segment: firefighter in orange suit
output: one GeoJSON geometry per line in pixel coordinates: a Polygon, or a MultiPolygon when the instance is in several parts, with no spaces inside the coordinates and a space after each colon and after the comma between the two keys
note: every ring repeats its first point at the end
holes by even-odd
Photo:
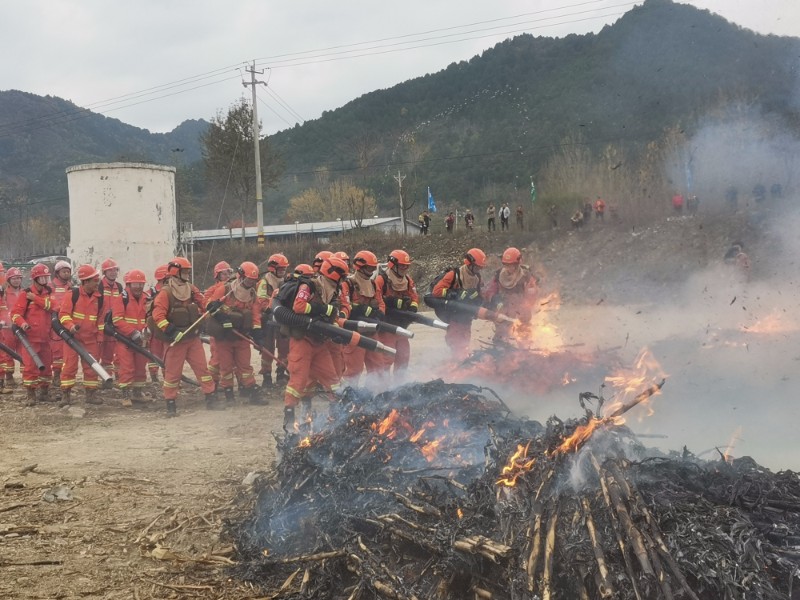
{"type": "MultiPolygon", "coordinates": [[[[100,272],[91,265],[82,265],[78,268],[77,275],[80,285],[64,295],[59,311],[59,320],[66,330],[72,334],[77,342],[87,350],[94,357],[98,357],[98,339],[101,334],[98,328],[98,320],[104,301],[99,293],[100,272]]],[[[98,376],[88,363],[82,360],[76,351],[64,344],[64,366],[61,379],[62,405],[70,404],[72,388],[75,387],[79,361],[83,376],[83,383],[86,393],[86,402],[90,404],[101,404],[102,400],[96,395],[99,385],[98,376]]]]}
{"type": "Polygon", "coordinates": [[[97,291],[103,296],[103,307],[98,326],[101,333],[99,344],[100,357],[98,359],[102,366],[109,374],[114,375],[116,370],[115,362],[116,340],[111,337],[102,335],[106,314],[111,312],[114,298],[120,296],[123,290],[122,284],[117,281],[119,274],[119,266],[113,259],[109,258],[102,262],[101,267],[102,277],[97,291]]]}
{"type": "MultiPolygon", "coordinates": [[[[153,303],[158,293],[163,288],[167,275],[167,265],[161,265],[154,271],[154,276],[156,284],[147,291],[147,316],[151,316],[153,303]]],[[[155,337],[148,327],[147,330],[146,343],[151,353],[163,359],[166,348],[163,339],[155,337]]],[[[159,367],[158,363],[148,361],[147,366],[150,376],[151,381],[155,383],[159,381],[158,375],[159,367]]]]}
{"type": "MultiPolygon", "coordinates": [[[[347,278],[350,273],[350,260],[348,255],[342,251],[337,251],[331,255],[343,262],[347,270],[345,277],[341,279],[340,283],[338,320],[341,324],[345,320],[349,319],[351,311],[349,282],[347,278]]],[[[331,354],[337,374],[340,380],[343,376],[345,371],[345,367],[344,346],[327,339],[326,344],[331,354]]]]}
{"type": "Polygon", "coordinates": [[[23,374],[23,383],[27,392],[26,403],[30,406],[49,400],[48,391],[52,374],[51,367],[52,360],[49,335],[51,329],[52,291],[50,284],[50,271],[46,265],[39,263],[32,268],[30,274],[32,282],[30,287],[25,289],[19,296],[11,314],[12,322],[23,331],[33,350],[45,365],[44,370],[40,371],[32,358],[21,344],[21,353],[24,359],[23,374]]]}
{"type": "Polygon", "coordinates": [[[189,327],[196,323],[205,307],[205,300],[201,292],[189,282],[191,277],[191,264],[185,257],[177,257],[168,262],[166,283],[154,300],[152,315],[147,322],[154,335],[161,338],[168,346],[165,353],[165,370],[163,388],[168,417],[177,416],[176,399],[178,394],[184,362],[188,362],[201,385],[208,409],[217,409],[219,401],[215,393],[215,386],[207,366],[205,354],[196,324],[190,331],[189,327]]]}
{"type": "MultiPolygon", "coordinates": [[[[333,400],[333,392],[339,387],[339,378],[324,337],[309,333],[306,329],[287,326],[290,342],[288,369],[289,377],[284,396],[284,428],[287,432],[295,427],[295,408],[303,399],[305,404],[310,404],[312,390],[315,382],[319,383],[333,400]]],[[[294,314],[309,316],[330,323],[337,322],[339,309],[339,289],[341,280],[347,276],[347,265],[341,259],[331,256],[321,262],[318,277],[314,277],[304,270],[309,265],[299,265],[295,272],[295,276],[282,286],[276,298],[280,305],[291,309],[294,314]]]]}
{"type": "MultiPolygon", "coordinates": [[[[385,317],[386,308],[380,287],[372,280],[372,276],[377,268],[378,262],[376,255],[368,250],[362,250],[355,254],[352,262],[355,271],[347,280],[347,285],[351,307],[351,318],[356,320],[365,319],[370,321],[381,320],[385,317]]],[[[383,368],[385,360],[377,353],[368,351],[355,345],[347,345],[343,350],[345,365],[344,377],[356,381],[366,366],[367,374],[379,373],[383,368]]]]}
{"type": "Polygon", "coordinates": [[[311,264],[312,267],[315,274],[318,274],[321,267],[323,261],[333,256],[332,252],[327,250],[323,250],[318,252],[315,257],[311,264]]]}
{"type": "MultiPolygon", "coordinates": [[[[232,269],[230,265],[227,261],[219,261],[214,268],[214,283],[205,290],[203,294],[207,303],[218,288],[224,287],[231,277],[232,273],[232,269]]],[[[216,339],[211,335],[209,346],[210,348],[210,355],[208,363],[208,369],[217,387],[219,387],[220,374],[218,354],[216,348],[216,339]]]]}
{"type": "MultiPolygon", "coordinates": [[[[273,354],[277,351],[277,357],[285,363],[288,357],[289,347],[289,338],[281,333],[272,319],[270,306],[272,296],[280,287],[284,283],[289,263],[285,255],[277,253],[269,257],[267,265],[267,271],[259,282],[257,289],[257,295],[262,311],[262,327],[264,334],[264,348],[273,354]]],[[[259,373],[263,375],[262,388],[267,389],[273,386],[272,371],[273,357],[262,353],[261,358],[261,368],[259,373]]],[[[288,381],[288,375],[282,363],[277,363],[275,383],[280,384],[288,381]]]]}
{"type": "MultiPolygon", "coordinates": [[[[432,297],[456,301],[467,304],[480,305],[482,288],[481,271],[486,266],[486,256],[482,249],[472,248],[464,256],[463,263],[460,267],[451,269],[433,286],[432,297]]],[[[471,335],[471,326],[474,315],[470,312],[453,309],[445,315],[437,313],[444,320],[450,324],[445,334],[446,342],[451,351],[452,357],[459,361],[468,358],[471,335]]]]}
{"type": "Polygon", "coordinates": [[[240,338],[236,333],[251,337],[259,343],[263,341],[261,326],[261,304],[257,301],[256,290],[259,279],[259,268],[253,263],[245,260],[237,270],[237,277],[216,288],[209,299],[207,308],[211,315],[207,322],[207,331],[214,338],[220,373],[219,388],[223,390],[226,402],[233,402],[234,368],[238,373],[241,381],[242,393],[251,404],[267,404],[258,394],[254,374],[251,364],[251,346],[248,340],[240,338]]]}
{"type": "MultiPolygon", "coordinates": [[[[6,303],[5,293],[6,277],[5,266],[0,261],[0,341],[6,342],[5,329],[10,323],[10,313],[6,303]]],[[[9,387],[5,388],[5,373],[10,369],[13,374],[14,367],[13,358],[0,350],[0,394],[12,394],[13,390],[9,387]]]]}
{"type": "MultiPolygon", "coordinates": [[[[417,313],[419,304],[419,298],[414,281],[408,274],[412,259],[406,250],[397,249],[389,253],[387,269],[380,272],[375,279],[375,286],[381,290],[386,310],[386,322],[405,328],[409,327],[411,320],[403,313],[417,313]]],[[[396,356],[384,358],[384,369],[388,370],[394,364],[394,373],[397,374],[407,369],[410,359],[410,344],[407,338],[386,333],[382,333],[378,335],[379,341],[396,350],[396,356]]]]}
{"type": "MultiPolygon", "coordinates": [[[[498,269],[486,286],[483,295],[489,309],[517,320],[523,327],[530,324],[538,294],[536,277],[532,274],[527,266],[521,264],[522,256],[520,250],[514,247],[509,247],[503,253],[501,259],[502,267],[498,269]]],[[[513,323],[501,321],[495,324],[494,342],[503,342],[508,340],[512,331],[513,323]]]]}
{"type": "MultiPolygon", "coordinates": [[[[61,260],[56,263],[53,270],[52,286],[53,292],[53,310],[57,311],[59,309],[64,297],[72,288],[72,269],[69,262],[61,260]]],[[[63,348],[65,343],[51,328],[49,335],[52,359],[52,370],[53,374],[52,387],[56,389],[60,388],[61,380],[61,374],[64,362],[63,348]]],[[[60,390],[56,393],[60,395],[60,390]]]]}
{"type": "MultiPolygon", "coordinates": [[[[144,345],[144,331],[146,327],[147,311],[147,296],[143,293],[147,275],[141,270],[133,269],[124,275],[125,288],[121,294],[112,298],[112,322],[117,331],[139,345],[144,345]]],[[[119,366],[118,383],[123,395],[122,405],[129,408],[133,401],[139,402],[143,400],[142,391],[146,381],[146,373],[147,357],[120,342],[115,349],[119,366]]]]}
{"type": "MultiPolygon", "coordinates": [[[[18,340],[11,330],[11,311],[15,306],[19,296],[23,294],[22,283],[22,272],[17,267],[10,267],[6,273],[6,284],[3,290],[4,304],[3,316],[0,317],[4,324],[2,330],[0,330],[0,338],[3,343],[15,351],[19,352],[19,344],[18,340]]],[[[11,390],[17,386],[17,382],[14,379],[15,364],[13,359],[9,356],[4,363],[4,385],[6,390],[11,390]]]]}

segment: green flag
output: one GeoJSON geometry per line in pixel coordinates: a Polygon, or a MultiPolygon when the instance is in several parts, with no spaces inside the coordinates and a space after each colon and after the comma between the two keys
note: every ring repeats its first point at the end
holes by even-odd
{"type": "Polygon", "coordinates": [[[532,176],[531,178],[531,187],[530,191],[531,199],[532,204],[535,203],[536,197],[536,190],[534,182],[532,176]]]}

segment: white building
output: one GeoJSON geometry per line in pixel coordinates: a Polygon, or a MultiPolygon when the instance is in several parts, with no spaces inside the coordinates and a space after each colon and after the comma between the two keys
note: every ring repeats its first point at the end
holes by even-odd
{"type": "Polygon", "coordinates": [[[96,163],[74,166],[67,169],[70,216],[70,239],[67,254],[75,266],[88,263],[99,267],[104,258],[112,258],[120,264],[120,280],[125,272],[133,268],[143,269],[150,281],[156,268],[175,255],[178,240],[176,223],[175,168],[159,165],[139,163],[96,163]]]}

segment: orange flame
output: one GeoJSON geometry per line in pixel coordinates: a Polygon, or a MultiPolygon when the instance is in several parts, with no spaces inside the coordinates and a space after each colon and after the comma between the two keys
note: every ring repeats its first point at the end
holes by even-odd
{"type": "Polygon", "coordinates": [[[458,519],[462,519],[464,515],[463,511],[460,507],[458,508],[457,509],[457,515],[458,519]]]}
{"type": "Polygon", "coordinates": [[[306,448],[311,446],[311,438],[309,437],[305,437],[299,442],[298,447],[302,448],[306,448]]]}
{"type": "Polygon", "coordinates": [[[536,458],[528,458],[527,455],[531,441],[524,446],[518,445],[516,450],[509,459],[507,463],[503,468],[501,472],[501,476],[496,482],[497,485],[501,485],[507,487],[514,487],[518,478],[524,473],[531,470],[536,461],[536,458]]]}
{"type": "Polygon", "coordinates": [[[420,449],[421,452],[428,462],[432,462],[435,460],[438,450],[443,438],[439,438],[423,445],[420,449]]]}
{"type": "Polygon", "coordinates": [[[746,333],[761,334],[775,334],[796,332],[798,327],[795,323],[791,322],[789,317],[785,314],[778,312],[775,312],[763,318],[758,320],[752,325],[744,325],[740,326],[740,330],[746,333]]]}
{"type": "Polygon", "coordinates": [[[731,462],[733,459],[732,452],[736,444],[739,440],[741,438],[742,428],[740,425],[733,433],[730,439],[727,447],[723,453],[723,458],[725,462],[731,462]]]}
{"type": "MultiPolygon", "coordinates": [[[[605,404],[603,408],[603,414],[610,414],[627,403],[631,399],[655,383],[665,378],[666,374],[653,355],[647,348],[643,348],[637,357],[632,368],[619,370],[613,375],[605,377],[605,382],[616,391],[616,401],[605,404]]],[[[648,399],[640,403],[647,406],[649,411],[646,416],[650,416],[655,413],[648,399]]]]}
{"type": "Polygon", "coordinates": [[[392,409],[387,417],[377,424],[373,423],[371,428],[379,434],[393,440],[397,437],[400,432],[404,430],[408,432],[413,431],[413,429],[408,422],[400,413],[397,409],[392,409]]]}

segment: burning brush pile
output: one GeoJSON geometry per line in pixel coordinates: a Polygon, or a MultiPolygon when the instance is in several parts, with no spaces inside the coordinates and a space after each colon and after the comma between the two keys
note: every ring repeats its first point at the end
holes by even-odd
{"type": "Polygon", "coordinates": [[[628,400],[612,404],[588,393],[581,396],[587,415],[571,422],[551,418],[545,425],[513,417],[493,392],[470,385],[433,382],[409,385],[375,395],[349,389],[338,421],[320,432],[287,440],[275,479],[259,483],[254,510],[247,519],[229,528],[240,556],[233,575],[249,581],[274,598],[506,599],[605,598],[782,599],[800,597],[792,588],[800,563],[800,479],[792,472],[771,473],[748,459],[701,462],[687,452],[671,457],[646,449],[623,423],[622,414],[659,391],[661,384],[651,385],[628,400]]]}

